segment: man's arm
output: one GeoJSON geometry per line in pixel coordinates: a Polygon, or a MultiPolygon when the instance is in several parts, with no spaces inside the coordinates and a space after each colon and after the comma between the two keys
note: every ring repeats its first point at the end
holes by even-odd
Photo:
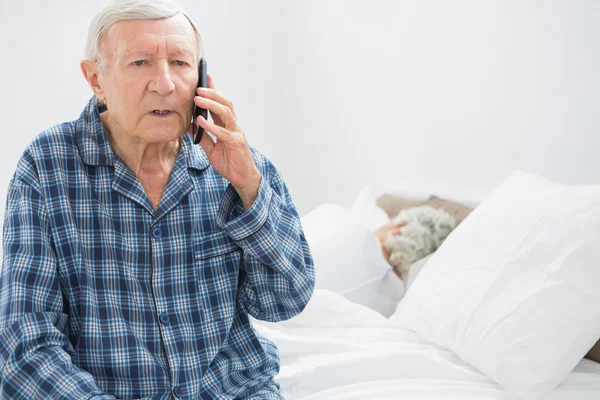
{"type": "Polygon", "coordinates": [[[69,338],[69,316],[64,307],[57,269],[57,263],[51,242],[49,220],[40,190],[13,177],[9,186],[5,214],[3,241],[3,258],[0,287],[0,398],[49,399],[82,399],[107,400],[115,397],[103,394],[90,374],[73,364],[71,360],[74,350],[69,338]]]}
{"type": "Polygon", "coordinates": [[[244,252],[238,295],[241,302],[249,314],[256,319],[273,322],[289,319],[300,313],[311,298],[315,283],[315,273],[312,256],[301,226],[300,219],[290,194],[281,175],[269,161],[259,153],[257,165],[262,177],[258,192],[258,196],[249,209],[245,210],[241,200],[233,186],[229,185],[223,197],[217,218],[218,225],[234,240],[241,246],[244,252]]]}

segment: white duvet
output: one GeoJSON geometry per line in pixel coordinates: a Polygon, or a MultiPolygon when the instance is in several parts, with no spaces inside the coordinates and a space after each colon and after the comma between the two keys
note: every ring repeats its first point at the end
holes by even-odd
{"type": "MultiPolygon", "coordinates": [[[[489,399],[508,400],[501,388],[488,378],[456,357],[452,352],[428,343],[412,332],[401,329],[376,312],[366,307],[352,302],[330,291],[317,289],[303,313],[287,321],[274,323],[252,320],[257,331],[275,343],[279,349],[282,370],[276,377],[287,400],[345,399],[489,399]]],[[[600,364],[583,359],[565,381],[549,396],[547,400],[600,400],[600,364]]]]}

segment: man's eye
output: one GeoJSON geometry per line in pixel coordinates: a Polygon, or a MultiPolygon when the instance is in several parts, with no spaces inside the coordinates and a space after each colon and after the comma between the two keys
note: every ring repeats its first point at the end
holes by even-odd
{"type": "Polygon", "coordinates": [[[138,60],[140,61],[136,61],[132,63],[132,64],[136,66],[139,66],[144,65],[142,64],[146,62],[143,60],[138,60]]]}
{"type": "Polygon", "coordinates": [[[186,64],[184,61],[176,60],[177,65],[182,66],[186,64]]]}

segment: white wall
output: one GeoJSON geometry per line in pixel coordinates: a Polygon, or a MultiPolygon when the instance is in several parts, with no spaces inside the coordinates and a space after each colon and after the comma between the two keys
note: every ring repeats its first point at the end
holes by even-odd
{"type": "MultiPolygon", "coordinates": [[[[350,203],[363,185],[415,195],[434,193],[478,202],[514,168],[523,168],[567,184],[600,183],[600,141],[598,120],[600,53],[600,3],[594,0],[562,1],[503,0],[489,1],[378,0],[226,1],[179,0],[197,22],[205,35],[209,67],[219,90],[232,99],[250,142],[270,157],[283,174],[301,215],[324,202],[350,203]]],[[[79,69],[89,22],[107,1],[29,1],[0,2],[0,101],[4,142],[0,149],[0,196],[3,216],[7,184],[24,147],[40,131],[56,123],[77,118],[91,93],[79,69]]]]}
{"type": "Polygon", "coordinates": [[[522,168],[561,182],[575,184],[600,183],[600,111],[600,1],[560,1],[461,1],[306,0],[285,3],[284,104],[282,122],[284,126],[287,180],[298,196],[296,200],[302,213],[327,200],[349,205],[363,185],[369,185],[375,190],[420,195],[433,193],[474,201],[482,200],[513,168],[522,168]]]}

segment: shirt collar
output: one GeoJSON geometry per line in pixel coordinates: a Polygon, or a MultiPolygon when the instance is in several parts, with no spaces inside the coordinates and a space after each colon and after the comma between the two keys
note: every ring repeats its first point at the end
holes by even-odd
{"type": "MultiPolygon", "coordinates": [[[[115,155],[108,141],[105,130],[100,117],[100,113],[106,110],[106,105],[100,102],[94,94],[88,102],[76,123],[76,136],[78,148],[83,162],[89,165],[98,166],[103,165],[114,166],[115,159],[115,155]]],[[[182,138],[180,151],[185,159],[188,168],[192,168],[201,170],[210,165],[209,161],[202,147],[194,144],[191,135],[185,133],[182,138]]]]}

